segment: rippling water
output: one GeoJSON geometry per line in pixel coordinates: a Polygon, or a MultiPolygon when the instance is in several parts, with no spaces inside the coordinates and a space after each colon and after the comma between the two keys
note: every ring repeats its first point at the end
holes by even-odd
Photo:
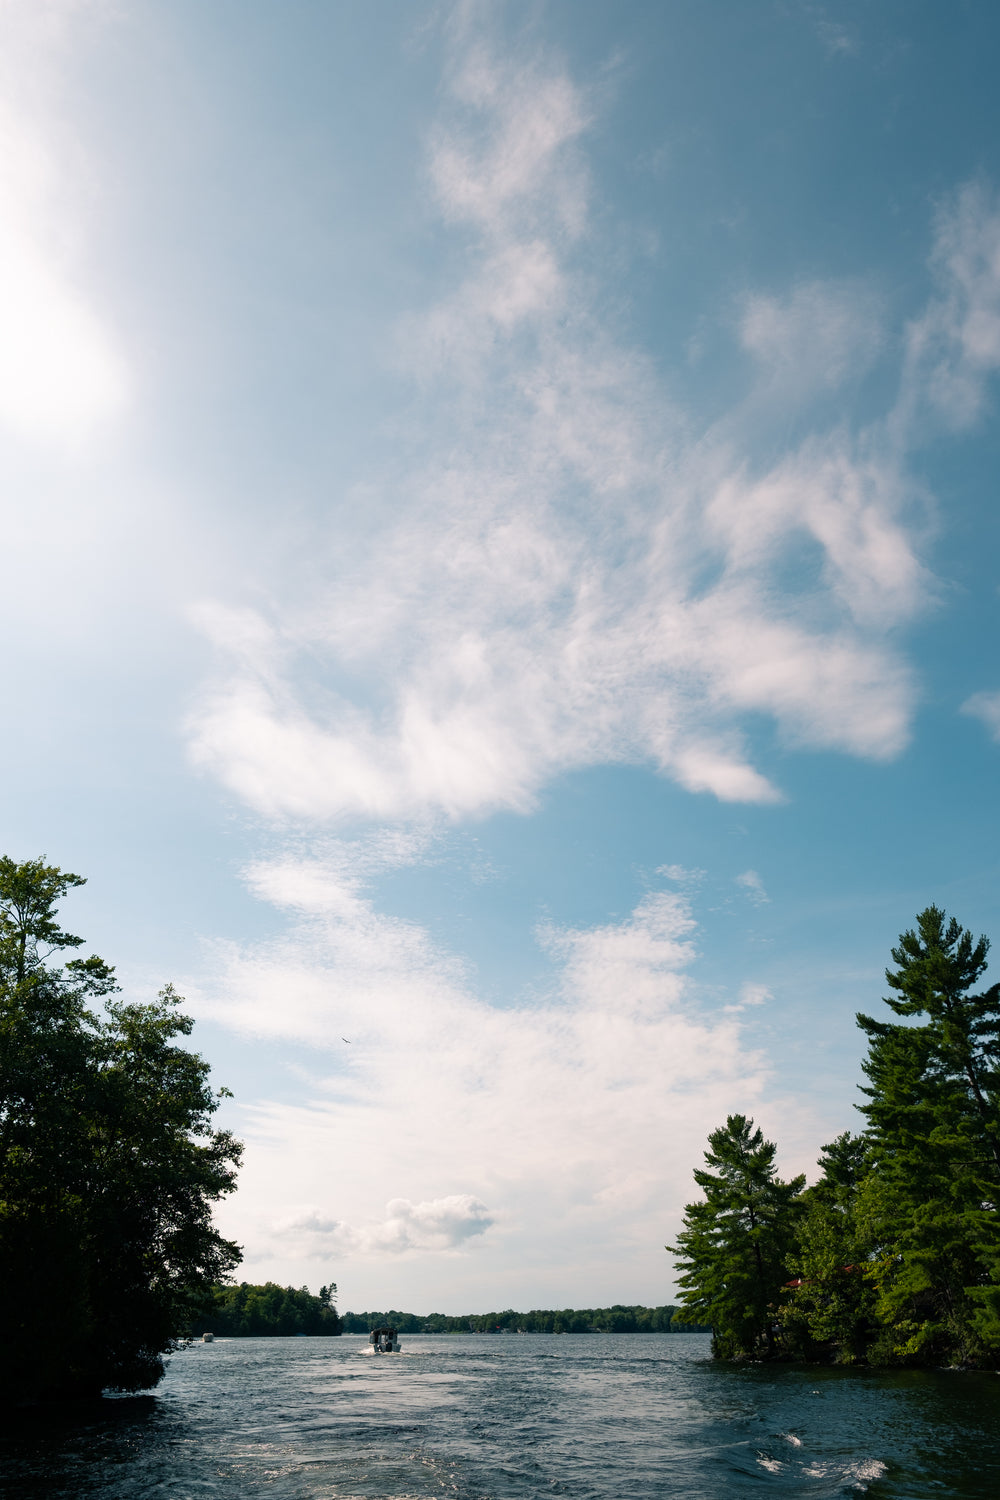
{"type": "Polygon", "coordinates": [[[690,1335],[483,1336],[405,1337],[402,1355],[373,1357],[362,1338],[223,1340],[178,1352],[155,1395],[16,1414],[0,1434],[0,1495],[34,1500],[70,1497],[308,1500],[330,1497],[537,1497],[683,1497],[688,1500],[749,1496],[996,1497],[1000,1492],[1000,1376],[951,1372],[878,1373],[779,1367],[732,1368],[710,1362],[707,1337],[690,1335]]]}

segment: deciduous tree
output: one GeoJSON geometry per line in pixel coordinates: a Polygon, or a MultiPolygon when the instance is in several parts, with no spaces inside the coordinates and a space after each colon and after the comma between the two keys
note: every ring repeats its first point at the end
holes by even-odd
{"type": "Polygon", "coordinates": [[[231,1134],[210,1126],[219,1098],[209,1086],[209,1064],[176,1041],[193,1029],[170,985],[152,1005],[119,1001],[113,970],[95,955],[54,965],[52,957],[83,943],[58,925],[56,904],[83,879],[36,859],[19,864],[4,857],[0,862],[0,1392],[12,1396],[141,1389],[156,1383],[194,1304],[239,1261],[239,1248],[221,1237],[211,1221],[211,1204],[233,1188],[241,1147],[231,1134]]]}
{"type": "Polygon", "coordinates": [[[786,1263],[794,1284],[784,1288],[782,1317],[783,1336],[790,1351],[803,1358],[832,1358],[835,1362],[849,1364],[864,1361],[876,1322],[875,1294],[869,1275],[872,1244],[858,1216],[859,1197],[870,1173],[869,1147],[866,1138],[846,1132],[822,1149],[819,1165],[823,1172],[818,1182],[804,1191],[794,1247],[786,1263]]]}

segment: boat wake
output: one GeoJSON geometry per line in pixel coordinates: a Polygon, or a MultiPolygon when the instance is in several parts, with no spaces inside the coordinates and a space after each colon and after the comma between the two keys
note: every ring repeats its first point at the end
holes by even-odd
{"type": "Polygon", "coordinates": [[[866,1494],[871,1484],[883,1477],[887,1471],[887,1464],[876,1458],[832,1459],[816,1459],[805,1451],[802,1439],[791,1433],[777,1434],[778,1439],[796,1451],[790,1454],[770,1449],[753,1449],[756,1468],[785,1481],[782,1487],[797,1495],[837,1496],[866,1494]]]}

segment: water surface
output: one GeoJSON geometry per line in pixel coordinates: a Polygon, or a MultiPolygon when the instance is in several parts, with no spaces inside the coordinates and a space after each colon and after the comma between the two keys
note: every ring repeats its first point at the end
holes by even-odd
{"type": "Polygon", "coordinates": [[[813,1368],[724,1366],[711,1362],[705,1335],[405,1336],[402,1355],[373,1356],[362,1338],[221,1340],[179,1352],[156,1394],[19,1414],[0,1431],[0,1492],[4,1497],[207,1500],[314,1500],[442,1495],[467,1500],[559,1496],[580,1500],[640,1500],[650,1496],[705,1500],[742,1497],[957,1497],[995,1500],[1000,1491],[1000,1376],[954,1372],[858,1372],[813,1368]]]}

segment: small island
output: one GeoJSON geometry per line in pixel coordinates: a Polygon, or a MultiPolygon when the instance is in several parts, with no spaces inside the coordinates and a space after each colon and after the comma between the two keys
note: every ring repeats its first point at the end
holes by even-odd
{"type": "Polygon", "coordinates": [[[712,1325],[714,1355],[735,1360],[788,1360],[874,1366],[936,1366],[995,1369],[1000,1358],[1000,983],[977,993],[990,946],[932,904],[900,938],[887,971],[889,1021],[858,1013],[857,1022],[867,1039],[862,1133],[845,1132],[821,1150],[819,1180],[807,1189],[804,1175],[784,1181],[776,1174],[776,1146],[744,1115],[734,1114],[709,1137],[704,1168],[693,1173],[704,1198],[688,1205],[674,1250],[686,1314],[712,1325]]]}
{"type": "Polygon", "coordinates": [[[333,1301],[337,1292],[336,1285],[321,1286],[318,1295],[311,1294],[308,1287],[284,1287],[272,1282],[256,1285],[243,1282],[235,1285],[217,1285],[191,1321],[189,1333],[194,1337],[253,1337],[340,1336],[345,1329],[333,1301]]]}

